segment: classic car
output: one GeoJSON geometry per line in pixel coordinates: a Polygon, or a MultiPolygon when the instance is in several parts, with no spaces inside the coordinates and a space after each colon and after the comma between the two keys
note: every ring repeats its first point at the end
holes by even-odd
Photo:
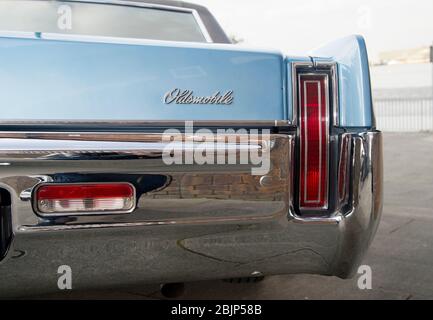
{"type": "Polygon", "coordinates": [[[202,6],[176,1],[154,0],[82,0],[78,1],[6,0],[0,2],[0,253],[0,296],[10,297],[59,291],[59,277],[68,270],[72,289],[108,288],[146,283],[165,284],[211,279],[248,279],[270,275],[307,273],[349,278],[355,274],[377,229],[382,209],[382,135],[375,127],[366,44],[361,36],[348,36],[300,56],[287,55],[276,51],[233,44],[209,11],[202,6]]]}

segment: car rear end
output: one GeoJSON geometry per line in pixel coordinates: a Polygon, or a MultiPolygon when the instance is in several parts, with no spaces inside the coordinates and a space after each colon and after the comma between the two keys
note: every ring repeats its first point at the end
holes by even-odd
{"type": "Polygon", "coordinates": [[[130,285],[145,282],[160,283],[279,274],[308,273],[349,277],[356,271],[376,231],[382,209],[382,136],[375,128],[366,50],[363,38],[356,36],[343,39],[303,57],[286,57],[277,52],[247,49],[226,44],[161,41],[85,36],[13,32],[0,36],[0,61],[9,61],[1,65],[0,80],[3,93],[0,102],[3,108],[0,124],[0,206],[1,210],[0,259],[0,295],[12,296],[40,292],[57,290],[58,266],[71,266],[75,289],[130,285]]]}

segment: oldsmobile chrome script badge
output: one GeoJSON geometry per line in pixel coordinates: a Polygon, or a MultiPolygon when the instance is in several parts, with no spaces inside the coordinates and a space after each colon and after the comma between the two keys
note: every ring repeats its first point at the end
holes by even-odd
{"type": "Polygon", "coordinates": [[[210,96],[195,96],[193,90],[182,90],[177,88],[173,90],[168,92],[164,96],[164,104],[171,104],[173,103],[178,104],[198,104],[205,105],[203,104],[220,105],[231,105],[234,100],[234,95],[233,91],[229,91],[222,93],[219,91],[210,96]]]}

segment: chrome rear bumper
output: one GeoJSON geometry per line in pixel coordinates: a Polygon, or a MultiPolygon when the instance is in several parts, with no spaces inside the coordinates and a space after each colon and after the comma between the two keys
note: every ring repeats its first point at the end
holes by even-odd
{"type": "MultiPolygon", "coordinates": [[[[0,187],[10,192],[12,203],[12,223],[14,236],[7,255],[0,263],[0,296],[13,296],[57,290],[58,266],[68,265],[72,268],[74,289],[105,287],[143,283],[164,283],[246,276],[258,271],[264,274],[310,273],[348,277],[354,273],[377,229],[382,209],[383,184],[382,169],[382,137],[380,131],[351,135],[352,151],[350,173],[350,195],[348,204],[325,216],[302,217],[297,214],[293,199],[293,185],[295,138],[294,134],[274,134],[268,146],[258,139],[255,144],[260,148],[271,148],[271,171],[264,176],[251,176],[251,164],[237,165],[190,165],[168,166],[161,162],[160,134],[96,134],[10,133],[0,135],[0,187]],[[140,197],[135,211],[129,214],[44,218],[37,216],[32,209],[31,195],[34,187],[43,182],[86,182],[104,179],[104,181],[129,181],[136,185],[140,197]]],[[[240,150],[241,142],[232,147],[240,150]]]]}

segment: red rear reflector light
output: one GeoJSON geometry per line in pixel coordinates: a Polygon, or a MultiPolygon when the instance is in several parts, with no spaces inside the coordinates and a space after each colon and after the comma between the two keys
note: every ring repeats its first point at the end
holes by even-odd
{"type": "Polygon", "coordinates": [[[299,74],[299,79],[298,83],[299,89],[300,144],[300,191],[299,195],[300,209],[320,210],[328,208],[328,186],[329,120],[329,105],[328,76],[325,74],[299,74]]]}
{"type": "Polygon", "coordinates": [[[35,195],[35,202],[37,211],[42,214],[52,215],[61,214],[87,214],[114,212],[127,212],[132,211],[135,205],[135,189],[131,184],[127,183],[94,183],[90,184],[49,184],[43,185],[36,190],[35,195]]]}

